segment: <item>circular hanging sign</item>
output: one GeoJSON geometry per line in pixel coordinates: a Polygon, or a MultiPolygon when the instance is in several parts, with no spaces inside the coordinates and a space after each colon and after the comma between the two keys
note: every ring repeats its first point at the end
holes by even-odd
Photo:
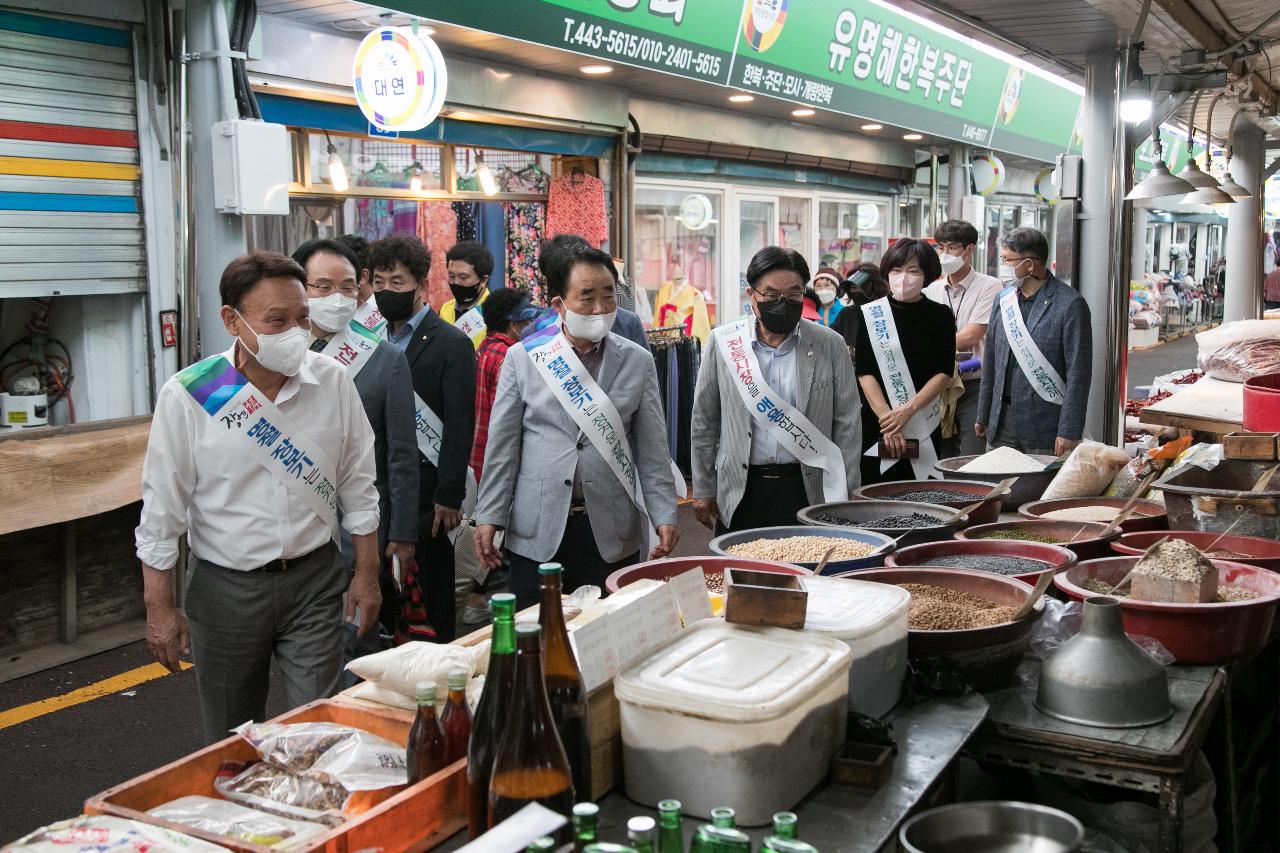
{"type": "Polygon", "coordinates": [[[759,52],[765,52],[774,44],[781,32],[786,19],[790,0],[751,0],[744,10],[742,26],[744,36],[753,49],[759,52]]]}
{"type": "Polygon", "coordinates": [[[447,83],[447,73],[442,53],[429,37],[414,34],[408,27],[383,27],[370,32],[362,41],[353,60],[353,86],[358,105],[370,123],[381,130],[391,132],[420,130],[435,119],[443,105],[447,83]]]}
{"type": "Polygon", "coordinates": [[[690,194],[683,199],[680,206],[680,220],[688,230],[699,231],[704,229],[713,221],[714,211],[712,203],[707,196],[700,194],[690,194]]]}
{"type": "Polygon", "coordinates": [[[875,230],[878,226],[880,222],[880,210],[879,205],[869,203],[857,204],[856,212],[857,216],[857,224],[859,231],[868,231],[875,230]]]}
{"type": "Polygon", "coordinates": [[[972,156],[971,163],[971,174],[974,187],[977,193],[987,197],[997,191],[1003,182],[1005,174],[1005,168],[1001,160],[993,154],[980,154],[972,156]]]}
{"type": "Polygon", "coordinates": [[[1037,176],[1034,187],[1035,195],[1041,200],[1052,206],[1057,204],[1060,198],[1060,191],[1053,180],[1054,168],[1044,168],[1037,176]]]}

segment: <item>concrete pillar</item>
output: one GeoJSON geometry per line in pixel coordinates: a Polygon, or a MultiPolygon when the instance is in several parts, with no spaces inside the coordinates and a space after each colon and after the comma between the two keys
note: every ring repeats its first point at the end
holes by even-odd
{"type": "Polygon", "coordinates": [[[1118,119],[1117,82],[1127,64],[1125,50],[1104,50],[1087,55],[1084,116],[1083,185],[1075,283],[1091,309],[1093,363],[1085,435],[1108,444],[1117,444],[1122,436],[1127,363],[1128,245],[1131,232],[1125,225],[1128,161],[1126,157],[1127,139],[1133,136],[1118,119]]]}
{"type": "Polygon", "coordinates": [[[190,195],[195,231],[195,257],[194,270],[198,303],[201,357],[228,349],[231,340],[220,318],[221,301],[218,288],[222,271],[229,262],[247,251],[242,216],[218,213],[214,205],[211,127],[216,122],[237,118],[229,58],[209,58],[208,53],[228,50],[229,36],[223,3],[209,0],[188,0],[185,14],[187,50],[206,57],[190,61],[187,66],[189,132],[191,136],[190,163],[192,191],[190,195]]]}
{"type": "Polygon", "coordinates": [[[1133,209],[1131,235],[1130,280],[1141,281],[1146,273],[1147,255],[1147,230],[1149,222],[1149,215],[1147,209],[1138,207],[1135,205],[1133,209]]]}
{"type": "Polygon", "coordinates": [[[1249,120],[1236,121],[1232,141],[1234,156],[1229,166],[1232,177],[1254,195],[1227,206],[1226,271],[1223,321],[1260,318],[1262,305],[1262,210],[1259,199],[1263,166],[1264,133],[1249,120]]]}
{"type": "MultiPolygon", "coordinates": [[[[948,174],[948,204],[947,213],[948,219],[963,219],[963,201],[965,196],[969,194],[968,149],[965,145],[958,144],[951,146],[949,153],[948,174]]],[[[972,223],[982,231],[982,223],[972,223]]]]}

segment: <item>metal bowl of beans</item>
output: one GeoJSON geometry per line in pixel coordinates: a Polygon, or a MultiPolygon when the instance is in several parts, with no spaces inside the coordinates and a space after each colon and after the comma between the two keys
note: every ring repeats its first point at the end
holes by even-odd
{"type": "MultiPolygon", "coordinates": [[[[948,479],[944,481],[928,480],[898,481],[868,485],[855,490],[851,496],[856,500],[879,500],[921,502],[935,504],[957,509],[970,505],[990,492],[995,483],[977,480],[948,479]]],[[[1010,495],[1007,488],[1002,494],[987,501],[969,514],[969,524],[984,524],[996,522],[999,518],[1003,496],[1010,495]]]]}
{"type": "Polygon", "coordinates": [[[801,523],[826,528],[855,528],[875,532],[897,540],[898,547],[950,539],[955,532],[968,524],[968,515],[955,517],[955,509],[931,503],[885,500],[854,500],[814,505],[801,510],[796,517],[801,523]]]}
{"type": "Polygon", "coordinates": [[[1057,545],[1071,550],[1079,560],[1085,560],[1111,556],[1110,545],[1121,536],[1122,531],[1118,528],[1101,537],[1108,525],[1100,522],[1078,522],[1035,519],[1026,519],[973,526],[955,533],[956,540],[988,541],[995,540],[1027,542],[1057,545]]]}
{"type": "Polygon", "coordinates": [[[901,566],[943,566],[976,570],[995,575],[1010,577],[1034,585],[1040,574],[1046,571],[1060,571],[1077,564],[1078,558],[1073,552],[1062,546],[1027,541],[991,540],[956,540],[928,543],[901,549],[890,555],[885,562],[886,567],[901,566]]]}
{"type": "Polygon", "coordinates": [[[879,566],[896,547],[894,539],[879,533],[853,528],[795,525],[758,528],[728,533],[711,540],[708,547],[711,552],[726,557],[740,557],[785,562],[814,572],[826,548],[835,543],[842,551],[832,556],[823,574],[829,575],[861,568],[879,566]]]}
{"type": "Polygon", "coordinates": [[[978,599],[989,608],[1001,608],[1005,619],[1035,591],[1030,585],[1014,578],[973,570],[942,567],[905,566],[851,572],[840,576],[859,580],[930,588],[929,602],[913,593],[912,609],[909,615],[908,656],[914,659],[941,657],[954,662],[971,686],[980,690],[1000,686],[1011,681],[1029,645],[1033,626],[1044,611],[1043,596],[1028,615],[1017,621],[1001,621],[981,627],[947,627],[954,624],[963,624],[978,599]]]}
{"type": "MultiPolygon", "coordinates": [[[[961,472],[961,468],[979,457],[970,455],[950,458],[939,461],[934,467],[947,482],[954,479],[986,482],[994,485],[1011,476],[1017,477],[1003,503],[1003,510],[1011,512],[1023,504],[1040,498],[1057,473],[1057,469],[1040,472],[1018,474],[961,472]]],[[[1047,466],[1057,461],[1057,456],[1031,455],[1032,458],[1047,466]]]]}
{"type": "MultiPolygon", "coordinates": [[[[1018,507],[1018,514],[1029,519],[1047,518],[1060,521],[1096,521],[1109,522],[1115,517],[1127,502],[1127,498],[1090,497],[1086,498],[1060,499],[1030,502],[1018,507]]],[[[1122,533],[1162,530],[1168,530],[1169,522],[1164,505],[1156,501],[1143,499],[1136,502],[1134,511],[1121,525],[1122,533]]]]}

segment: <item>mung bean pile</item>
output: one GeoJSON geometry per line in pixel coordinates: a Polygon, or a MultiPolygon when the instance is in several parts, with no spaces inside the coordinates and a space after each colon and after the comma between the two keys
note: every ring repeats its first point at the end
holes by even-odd
{"type": "Polygon", "coordinates": [[[1059,544],[1063,542],[1061,538],[1042,533],[1026,530],[1010,529],[985,531],[977,534],[969,534],[967,538],[984,540],[995,539],[1036,542],[1047,544],[1059,544]]]}
{"type": "Polygon", "coordinates": [[[955,555],[941,556],[918,561],[919,566],[940,566],[975,569],[1005,576],[1029,574],[1046,570],[1050,567],[1049,563],[1039,560],[1001,555],[953,554],[955,555]]]}
{"type": "Polygon", "coordinates": [[[816,563],[832,545],[836,546],[830,559],[836,561],[855,559],[871,555],[878,549],[870,544],[842,537],[812,536],[801,535],[775,539],[762,538],[730,546],[727,550],[735,556],[794,563],[816,563]]]}
{"type": "Polygon", "coordinates": [[[908,620],[910,630],[955,630],[983,628],[1009,622],[1017,610],[1013,607],[1000,605],[992,601],[960,591],[924,584],[907,583],[898,585],[911,593],[908,620]]]}
{"type": "Polygon", "coordinates": [[[876,529],[909,529],[923,527],[938,526],[943,522],[937,517],[917,512],[913,512],[906,514],[896,514],[869,520],[857,520],[826,513],[817,513],[811,517],[816,521],[826,524],[876,529]]]}

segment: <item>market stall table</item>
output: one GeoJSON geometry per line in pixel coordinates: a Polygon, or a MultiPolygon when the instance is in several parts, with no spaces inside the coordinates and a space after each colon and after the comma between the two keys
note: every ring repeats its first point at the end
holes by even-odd
{"type": "MultiPolygon", "coordinates": [[[[890,776],[878,790],[872,791],[826,783],[796,808],[802,839],[819,850],[858,853],[896,849],[896,832],[903,821],[922,806],[947,773],[964,744],[978,730],[987,714],[988,703],[980,694],[959,697],[930,699],[912,708],[900,706],[888,715],[898,747],[890,776]]],[[[626,822],[631,816],[656,814],[655,809],[632,802],[617,788],[600,801],[600,839],[621,840],[626,838],[626,822]]],[[[698,825],[709,822],[686,816],[683,822],[687,845],[698,825]]],[[[458,835],[436,849],[444,851],[456,850],[465,843],[465,834],[458,835]]],[[[753,838],[753,847],[769,834],[766,828],[744,829],[753,838]]]]}
{"type": "Polygon", "coordinates": [[[1140,423],[1207,433],[1218,437],[1243,430],[1243,385],[1219,380],[1206,376],[1182,390],[1144,409],[1139,416],[1140,423]]]}
{"type": "Polygon", "coordinates": [[[1217,705],[1222,699],[1227,674],[1213,666],[1170,666],[1168,671],[1173,717],[1161,724],[1144,728],[1110,729],[1072,724],[1045,715],[1035,708],[1034,701],[1039,678],[1040,661],[1025,660],[1019,670],[1017,684],[985,695],[991,706],[986,723],[966,747],[968,755],[983,761],[1158,795],[1160,816],[1157,851],[1175,853],[1182,851],[1184,791],[1183,778],[1209,732],[1217,705]]]}

